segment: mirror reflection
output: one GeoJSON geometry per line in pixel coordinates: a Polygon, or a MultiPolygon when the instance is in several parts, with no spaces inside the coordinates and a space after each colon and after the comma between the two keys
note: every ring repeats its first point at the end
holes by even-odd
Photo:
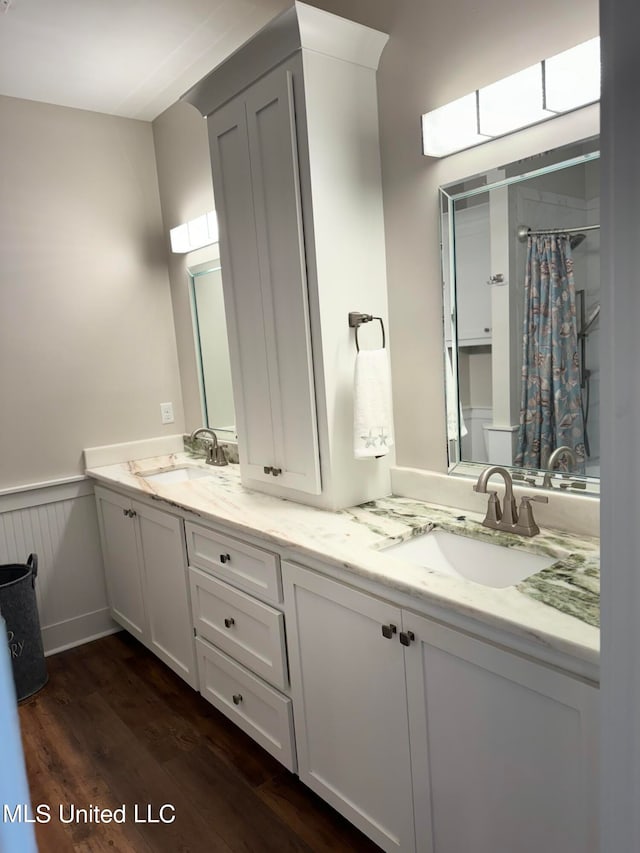
{"type": "Polygon", "coordinates": [[[219,260],[192,270],[190,277],[193,323],[199,375],[204,424],[217,432],[220,438],[227,440],[236,438],[234,405],[221,272],[219,260]]]}
{"type": "Polygon", "coordinates": [[[590,140],[496,169],[441,189],[447,415],[450,462],[455,470],[464,463],[500,464],[516,468],[515,476],[540,485],[582,489],[599,474],[599,329],[600,295],[599,232],[599,169],[598,140],[590,140]]]}

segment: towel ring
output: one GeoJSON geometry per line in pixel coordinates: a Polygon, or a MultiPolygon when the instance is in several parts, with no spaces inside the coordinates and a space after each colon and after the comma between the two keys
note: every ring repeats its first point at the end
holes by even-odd
{"type": "Polygon", "coordinates": [[[355,328],[355,338],[356,348],[359,353],[360,350],[358,336],[358,329],[362,324],[377,320],[380,322],[382,338],[382,348],[384,349],[386,345],[385,329],[382,317],[359,313],[360,312],[350,312],[348,316],[349,327],[355,328]]]}

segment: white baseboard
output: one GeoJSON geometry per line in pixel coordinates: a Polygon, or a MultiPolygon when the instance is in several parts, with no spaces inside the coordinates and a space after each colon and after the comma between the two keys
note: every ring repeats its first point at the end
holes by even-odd
{"type": "Polygon", "coordinates": [[[42,628],[42,634],[45,656],[49,656],[122,630],[110,617],[108,608],[106,608],[101,610],[86,614],[51,625],[46,626],[42,628]]]}

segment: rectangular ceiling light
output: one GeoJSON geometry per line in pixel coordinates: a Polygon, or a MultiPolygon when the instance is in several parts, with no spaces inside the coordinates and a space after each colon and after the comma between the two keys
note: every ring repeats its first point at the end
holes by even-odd
{"type": "Polygon", "coordinates": [[[477,93],[474,92],[466,96],[422,116],[423,130],[423,147],[424,153],[430,156],[439,157],[482,143],[489,138],[478,133],[477,93]]]}
{"type": "Polygon", "coordinates": [[[545,95],[547,108],[556,112],[564,112],[599,101],[601,84],[600,39],[595,38],[544,61],[545,75],[545,95]]]}
{"type": "Polygon", "coordinates": [[[479,130],[489,137],[501,136],[550,117],[552,114],[544,108],[543,89],[542,63],[530,67],[479,90],[478,94],[479,104],[479,130]]]}
{"type": "Polygon", "coordinates": [[[171,251],[175,253],[187,253],[219,241],[219,237],[217,217],[215,211],[210,212],[187,222],[170,230],[171,251]]]}
{"type": "Polygon", "coordinates": [[[598,101],[600,94],[600,39],[596,38],[543,61],[423,115],[422,119],[423,153],[428,156],[439,157],[463,150],[551,118],[561,113],[598,101]]]}
{"type": "Polygon", "coordinates": [[[185,253],[190,251],[188,227],[186,223],[185,223],[170,230],[171,251],[175,253],[185,253]]]}

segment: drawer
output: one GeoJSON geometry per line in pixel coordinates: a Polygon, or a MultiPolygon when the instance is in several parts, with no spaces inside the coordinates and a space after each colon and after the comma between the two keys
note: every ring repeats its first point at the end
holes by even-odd
{"type": "Polygon", "coordinates": [[[197,569],[190,567],[189,572],[194,626],[199,636],[206,639],[276,687],[287,688],[288,682],[284,628],[284,614],[217,579],[197,569]]]}
{"type": "Polygon", "coordinates": [[[213,573],[239,588],[263,600],[278,603],[282,601],[282,586],[278,555],[250,545],[233,537],[216,533],[206,528],[187,522],[185,526],[189,561],[190,565],[213,573]]]}
{"type": "Polygon", "coordinates": [[[296,772],[292,708],[291,700],[272,688],[226,655],[198,637],[196,647],[201,694],[217,708],[292,772],[296,772]]]}

